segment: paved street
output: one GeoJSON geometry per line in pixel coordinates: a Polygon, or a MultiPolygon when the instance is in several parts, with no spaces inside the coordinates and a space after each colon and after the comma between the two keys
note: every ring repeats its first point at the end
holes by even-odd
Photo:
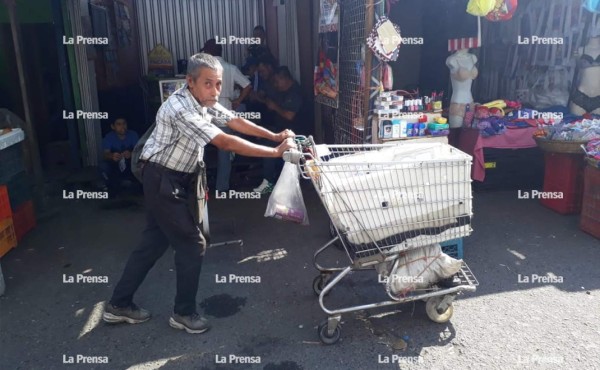
{"type": "MultiPolygon", "coordinates": [[[[138,325],[108,325],[100,322],[101,305],[109,298],[131,249],[139,239],[144,222],[143,208],[138,204],[108,204],[98,201],[61,201],[59,210],[39,221],[38,227],[13,251],[1,261],[7,285],[6,295],[0,298],[0,368],[5,369],[308,369],[600,369],[600,242],[578,230],[578,216],[561,216],[540,206],[536,200],[518,200],[516,192],[479,193],[475,195],[474,234],[465,240],[465,258],[481,284],[475,293],[458,296],[450,324],[435,324],[427,318],[422,302],[343,316],[342,340],[332,347],[320,344],[315,328],[325,317],[310,286],[316,274],[311,262],[314,251],[328,239],[328,219],[313,190],[304,188],[311,225],[304,227],[263,218],[267,200],[212,200],[211,211],[213,242],[243,238],[244,246],[230,245],[209,249],[203,266],[198,301],[214,328],[208,333],[194,336],[169,328],[168,321],[174,295],[175,273],[170,249],[152,270],[136,296],[136,302],[154,313],[151,321],[138,325]],[[79,274],[99,277],[98,283],[64,282],[79,274]],[[229,274],[252,277],[245,283],[217,283],[219,279],[229,280],[229,274]],[[556,283],[545,283],[535,276],[551,276],[556,283]],[[408,336],[407,348],[399,351],[400,339],[408,336]],[[85,361],[109,362],[87,365],[85,361]]],[[[362,304],[387,298],[374,273],[357,273],[327,298],[331,305],[362,304]]],[[[342,267],[346,262],[344,253],[334,249],[325,259],[342,267]]]]}

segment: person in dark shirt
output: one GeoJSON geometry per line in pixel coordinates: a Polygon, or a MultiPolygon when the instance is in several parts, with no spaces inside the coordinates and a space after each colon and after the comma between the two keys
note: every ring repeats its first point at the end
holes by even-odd
{"type": "Polygon", "coordinates": [[[134,184],[136,183],[131,171],[131,153],[139,139],[138,134],[132,130],[128,130],[126,120],[122,118],[117,118],[111,126],[112,131],[107,134],[102,141],[103,155],[103,160],[100,164],[100,168],[102,176],[105,182],[105,189],[112,195],[116,195],[124,179],[130,181],[134,184]]]}
{"type": "Polygon", "coordinates": [[[258,58],[265,57],[263,56],[273,57],[273,56],[267,44],[266,32],[263,26],[257,25],[253,30],[253,38],[260,38],[261,42],[260,44],[253,44],[248,47],[248,51],[249,57],[258,58]]]}
{"type": "Polygon", "coordinates": [[[302,93],[299,85],[293,78],[287,66],[280,66],[275,72],[272,81],[275,93],[272,97],[267,96],[265,103],[268,109],[272,111],[276,114],[275,119],[275,125],[282,127],[292,127],[292,130],[299,129],[298,114],[302,106],[302,93]]]}
{"type": "Polygon", "coordinates": [[[271,99],[275,97],[277,94],[275,87],[274,77],[277,67],[275,60],[271,58],[266,57],[260,59],[257,68],[259,80],[258,87],[258,91],[255,97],[261,103],[265,104],[267,98],[271,99]]]}
{"type": "Polygon", "coordinates": [[[270,111],[265,104],[267,99],[275,97],[277,93],[274,87],[273,77],[276,69],[276,64],[275,60],[269,57],[264,57],[257,60],[256,75],[256,79],[253,83],[253,91],[251,91],[247,104],[247,111],[260,113],[260,124],[264,126],[266,124],[273,128],[275,127],[273,124],[275,117],[274,112],[270,111]]]}
{"type": "MultiPolygon", "coordinates": [[[[299,113],[302,107],[302,96],[300,87],[294,80],[289,70],[286,66],[281,66],[275,70],[270,80],[272,88],[272,93],[266,93],[266,96],[263,100],[268,110],[273,113],[274,130],[278,127],[290,127],[293,131],[301,127],[299,120],[299,113]]],[[[263,181],[254,191],[263,194],[271,192],[278,178],[283,166],[283,161],[278,158],[265,158],[263,161],[263,181]]]]}

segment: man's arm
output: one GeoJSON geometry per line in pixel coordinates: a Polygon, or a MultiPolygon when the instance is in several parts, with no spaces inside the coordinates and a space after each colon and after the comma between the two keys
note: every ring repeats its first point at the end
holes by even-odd
{"type": "Polygon", "coordinates": [[[253,123],[240,117],[237,117],[232,119],[227,122],[227,126],[235,131],[248,135],[257,137],[267,139],[271,141],[278,141],[275,134],[269,130],[253,123]]]}
{"type": "Polygon", "coordinates": [[[238,132],[248,135],[263,138],[272,141],[276,142],[280,142],[288,138],[293,138],[295,135],[293,131],[289,130],[285,130],[281,132],[276,134],[266,129],[240,117],[237,117],[227,122],[227,126],[232,129],[238,132]]]}
{"type": "Polygon", "coordinates": [[[274,148],[255,144],[233,135],[222,133],[215,136],[211,143],[221,150],[234,152],[235,153],[241,155],[253,157],[263,157],[274,158],[281,157],[285,151],[295,147],[294,143],[291,139],[283,141],[278,147],[274,148]]]}
{"type": "Polygon", "coordinates": [[[283,117],[287,120],[289,121],[293,121],[295,117],[296,113],[297,112],[291,111],[289,111],[284,109],[271,100],[270,99],[266,101],[266,104],[269,109],[274,111],[279,115],[283,117]]]}
{"type": "Polygon", "coordinates": [[[251,88],[252,88],[250,80],[235,66],[232,71],[233,80],[234,84],[239,85],[242,89],[240,96],[236,99],[232,101],[232,105],[233,109],[237,109],[237,108],[241,103],[250,93],[251,88]]]}
{"type": "Polygon", "coordinates": [[[237,109],[237,108],[250,94],[252,88],[251,85],[248,85],[244,88],[243,88],[238,98],[232,101],[232,105],[233,109],[237,109]]]}

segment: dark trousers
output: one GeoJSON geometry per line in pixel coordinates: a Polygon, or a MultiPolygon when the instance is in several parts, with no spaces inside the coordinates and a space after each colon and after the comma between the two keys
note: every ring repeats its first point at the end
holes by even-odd
{"type": "Polygon", "coordinates": [[[275,184],[277,181],[281,173],[283,168],[284,162],[281,158],[263,158],[263,178],[267,179],[270,183],[275,184]]]}
{"type": "MultiPolygon", "coordinates": [[[[281,158],[263,158],[262,160],[263,172],[262,170],[263,178],[268,180],[271,183],[276,183],[283,168],[284,162],[281,158]]],[[[274,143],[268,140],[264,139],[259,139],[256,143],[267,146],[273,146],[274,143]]],[[[282,130],[276,127],[271,126],[267,126],[266,128],[276,133],[282,131],[282,130]]],[[[276,143],[277,145],[280,143],[276,143]]]]}
{"type": "Polygon", "coordinates": [[[121,190],[121,181],[126,180],[132,181],[135,185],[137,182],[131,171],[131,160],[126,160],[126,169],[122,172],[120,171],[118,162],[104,160],[99,163],[99,169],[107,187],[112,196],[117,193],[121,190]]]}
{"type": "Polygon", "coordinates": [[[110,303],[118,307],[126,307],[132,303],[134,294],[142,283],[148,272],[167,249],[170,244],[175,252],[176,277],[177,283],[174,312],[180,315],[189,315],[196,312],[196,297],[206,241],[201,231],[197,214],[196,186],[197,174],[187,174],[170,170],[150,162],[145,165],[143,172],[143,182],[145,201],[147,209],[147,225],[143,233],[141,242],[129,257],[121,278],[114,290],[110,303]]]}

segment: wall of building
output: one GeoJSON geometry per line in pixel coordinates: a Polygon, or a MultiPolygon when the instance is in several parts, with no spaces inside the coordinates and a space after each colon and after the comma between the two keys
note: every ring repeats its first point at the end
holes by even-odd
{"type": "MultiPolygon", "coordinates": [[[[186,59],[191,55],[200,51],[205,41],[216,36],[225,37],[232,35],[242,37],[251,37],[254,26],[265,24],[264,15],[264,0],[156,0],[136,1],[136,8],[139,20],[140,50],[142,71],[147,71],[148,64],[147,59],[148,54],[156,45],[161,44],[171,51],[174,57],[174,64],[179,59],[186,59]]],[[[240,66],[243,62],[246,56],[247,45],[234,45],[228,44],[223,46],[223,57],[231,63],[240,66]]]]}

